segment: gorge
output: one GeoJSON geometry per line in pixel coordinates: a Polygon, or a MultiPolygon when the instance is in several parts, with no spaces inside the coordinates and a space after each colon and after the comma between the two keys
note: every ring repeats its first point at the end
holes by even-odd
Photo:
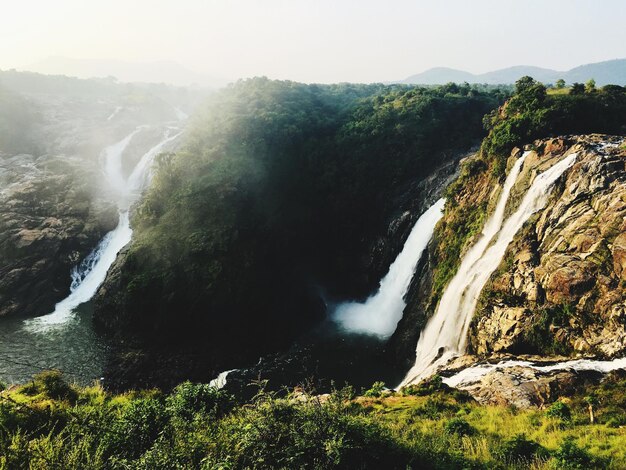
{"type": "MultiPolygon", "coordinates": [[[[100,441],[106,455],[123,454],[126,462],[156,458],[149,449],[177,447],[182,426],[227,426],[234,417],[283,407],[290,413],[338,413],[351,424],[380,413],[404,413],[396,425],[412,433],[417,422],[449,447],[461,438],[447,428],[467,418],[477,430],[462,437],[472,443],[486,435],[481,413],[517,413],[520,417],[544,416],[545,408],[603,393],[605,406],[619,407],[620,394],[608,399],[611,387],[621,387],[624,364],[624,235],[626,176],[624,137],[626,93],[611,87],[582,95],[552,94],[531,78],[520,80],[512,97],[504,89],[449,85],[432,89],[393,85],[308,85],[257,78],[240,82],[213,94],[191,117],[170,102],[164,119],[144,120],[144,114],[112,99],[95,114],[106,131],[96,145],[55,150],[56,157],[17,154],[3,160],[3,224],[0,338],[1,379],[26,385],[10,387],[6,395],[30,404],[58,400],[66,423],[73,422],[71,407],[94,418],[82,405],[98,399],[109,418],[92,429],[106,428],[100,441]],[[30,304],[48,305],[23,293],[43,291],[32,267],[69,251],[63,277],[66,287],[51,289],[57,305],[43,312],[30,304]],[[33,186],[37,178],[53,178],[78,184],[60,174],[69,168],[81,175],[94,174],[83,211],[75,198],[33,186]],[[126,449],[114,426],[140,421],[150,435],[137,452],[126,449]],[[72,227],[70,215],[85,224],[93,218],[96,229],[65,233],[58,252],[51,249],[61,228],[72,227]],[[25,203],[36,199],[66,202],[65,212],[54,217],[47,204],[25,203]],[[67,384],[58,371],[36,373],[58,367],[75,383],[67,384]]],[[[495,457],[472,457],[463,449],[463,459],[493,462],[495,457]]],[[[599,414],[603,426],[623,414],[599,414]]]]}

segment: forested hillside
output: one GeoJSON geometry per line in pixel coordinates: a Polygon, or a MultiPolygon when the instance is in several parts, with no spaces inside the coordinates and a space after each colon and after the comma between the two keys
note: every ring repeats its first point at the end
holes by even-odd
{"type": "Polygon", "coordinates": [[[398,195],[477,142],[482,134],[481,116],[501,103],[505,95],[502,90],[480,91],[475,88],[452,85],[433,89],[375,85],[308,85],[257,79],[239,82],[212,97],[191,127],[183,151],[161,157],[153,184],[134,217],[135,236],[132,245],[113,270],[98,297],[96,317],[100,325],[119,335],[135,334],[160,343],[201,343],[216,367],[229,366],[287,344],[296,335],[324,317],[327,299],[365,296],[374,288],[382,272],[365,275],[371,267],[370,253],[373,242],[385,232],[392,216],[407,208],[394,206],[398,195]]]}

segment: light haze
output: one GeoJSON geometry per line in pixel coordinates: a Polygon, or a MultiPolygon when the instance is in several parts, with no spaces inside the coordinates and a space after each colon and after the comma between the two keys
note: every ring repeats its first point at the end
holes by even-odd
{"type": "Polygon", "coordinates": [[[0,68],[35,69],[37,64],[52,56],[80,59],[117,60],[133,62],[174,61],[195,73],[228,80],[259,75],[308,82],[363,82],[399,80],[434,66],[452,67],[478,73],[519,64],[565,70],[581,64],[626,57],[626,2],[622,0],[471,0],[424,1],[320,0],[113,0],[102,2],[79,0],[22,0],[3,3],[0,12],[0,68]]]}

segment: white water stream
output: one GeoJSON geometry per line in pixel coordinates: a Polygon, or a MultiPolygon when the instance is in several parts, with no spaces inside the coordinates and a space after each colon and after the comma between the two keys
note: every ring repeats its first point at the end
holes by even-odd
{"type": "Polygon", "coordinates": [[[384,338],[390,336],[394,331],[406,305],[404,298],[412,280],[417,265],[431,238],[436,224],[442,217],[445,200],[441,198],[423,214],[416,222],[402,250],[390,267],[388,272],[381,281],[378,291],[364,302],[348,302],[338,305],[332,316],[333,320],[347,331],[374,335],[384,338]]]}
{"type": "Polygon", "coordinates": [[[230,373],[235,371],[238,369],[230,369],[232,370],[227,370],[219,373],[217,377],[209,381],[209,386],[215,388],[220,389],[224,388],[227,382],[227,378],[230,373]]]}
{"type": "Polygon", "coordinates": [[[516,360],[503,361],[496,364],[481,364],[466,368],[451,377],[443,378],[443,382],[452,387],[456,387],[470,385],[479,381],[484,376],[493,371],[500,370],[517,366],[528,367],[543,372],[550,372],[560,370],[595,371],[603,373],[607,373],[617,369],[626,369],[626,357],[612,360],[602,360],[580,359],[561,362],[545,365],[528,361],[516,360]]]}
{"type": "Polygon", "coordinates": [[[171,135],[171,128],[167,129],[162,140],[143,155],[128,178],[124,178],[122,171],[122,155],[134,136],[147,126],[139,126],[130,135],[103,150],[104,170],[108,185],[118,199],[119,217],[117,227],[106,235],[91,254],[73,270],[69,296],[56,304],[54,312],[24,321],[24,327],[30,332],[45,332],[51,329],[65,324],[74,317],[76,307],[90,300],[104,280],[109,269],[114,262],[120,250],[130,242],[132,235],[129,218],[129,209],[132,203],[136,201],[149,179],[151,166],[156,155],[161,152],[165,145],[177,138],[182,132],[171,135]]]}
{"type": "Polygon", "coordinates": [[[478,298],[486,282],[500,263],[508,246],[516,234],[531,215],[544,207],[547,201],[551,186],[575,162],[577,155],[574,153],[561,160],[535,178],[516,211],[503,223],[504,211],[512,188],[519,174],[527,153],[525,153],[515,164],[507,177],[494,213],[487,222],[478,241],[465,255],[456,274],[446,288],[435,313],[430,319],[421,334],[416,349],[416,362],[399,387],[418,382],[432,374],[451,359],[465,352],[466,342],[469,325],[477,304],[478,298]]]}

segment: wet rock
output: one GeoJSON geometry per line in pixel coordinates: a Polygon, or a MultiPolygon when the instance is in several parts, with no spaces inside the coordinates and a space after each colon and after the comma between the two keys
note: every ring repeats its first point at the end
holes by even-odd
{"type": "Polygon", "coordinates": [[[572,395],[583,382],[599,382],[603,375],[593,372],[577,372],[573,370],[558,371],[547,373],[538,371],[529,367],[515,366],[505,369],[492,371],[484,376],[478,381],[474,383],[460,386],[458,388],[466,391],[481,404],[486,404],[504,406],[513,406],[520,408],[543,407],[552,402],[558,397],[572,395]]]}

